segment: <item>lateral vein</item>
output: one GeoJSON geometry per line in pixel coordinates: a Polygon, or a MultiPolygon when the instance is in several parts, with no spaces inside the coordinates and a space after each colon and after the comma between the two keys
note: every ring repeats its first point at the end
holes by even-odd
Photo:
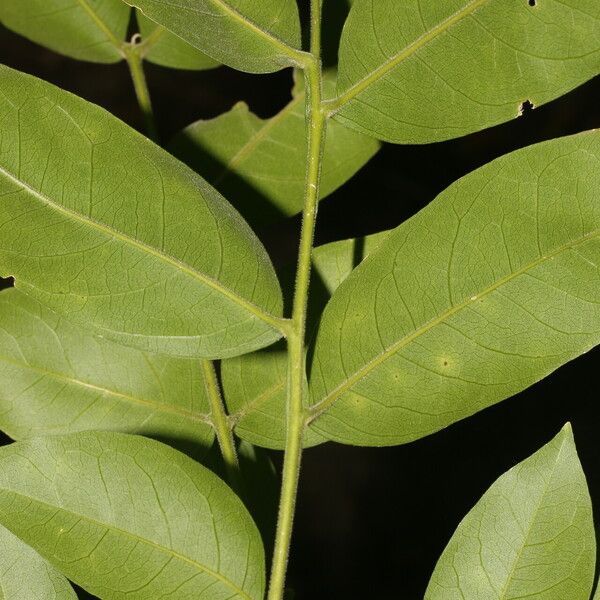
{"type": "Polygon", "coordinates": [[[331,114],[335,114],[345,105],[404,61],[414,54],[428,43],[460,21],[474,13],[479,7],[490,0],[472,0],[469,4],[440,23],[428,32],[419,37],[412,43],[390,58],[371,73],[351,86],[351,87],[338,97],[325,103],[329,108],[331,114]]]}
{"type": "Polygon", "coordinates": [[[0,174],[15,184],[20,186],[44,204],[69,218],[92,227],[102,233],[153,256],[216,291],[267,324],[280,331],[283,319],[267,313],[254,304],[244,299],[216,280],[186,265],[179,260],[166,254],[107,225],[75,211],[67,208],[57,203],[26,183],[4,168],[0,166],[0,174]]]}

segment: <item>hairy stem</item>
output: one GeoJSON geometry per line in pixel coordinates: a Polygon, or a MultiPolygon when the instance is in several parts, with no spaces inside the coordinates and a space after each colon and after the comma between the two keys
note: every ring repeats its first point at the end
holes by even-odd
{"type": "Polygon", "coordinates": [[[127,44],[124,52],[129,68],[137,100],[144,119],[146,132],[149,138],[158,143],[158,135],[153,114],[151,101],[144,70],[142,53],[139,46],[134,40],[131,44],[127,44]]]}
{"type": "Polygon", "coordinates": [[[268,600],[283,600],[285,582],[292,532],[301,462],[303,437],[306,424],[306,412],[304,406],[305,348],[305,333],[313,240],[316,221],[323,147],[326,133],[326,120],[322,106],[321,84],[322,79],[318,48],[320,44],[320,0],[312,0],[311,60],[305,65],[305,72],[307,95],[307,108],[308,150],[305,198],[292,318],[292,330],[288,336],[288,382],[286,439],[281,494],[268,600]]]}
{"type": "Polygon", "coordinates": [[[211,411],[211,418],[224,462],[229,483],[233,490],[239,494],[241,487],[238,457],[232,431],[227,416],[213,362],[209,360],[202,360],[201,362],[203,377],[211,411]]]}
{"type": "Polygon", "coordinates": [[[315,59],[321,59],[321,26],[322,6],[323,0],[311,0],[311,14],[310,37],[310,52],[315,59]]]}

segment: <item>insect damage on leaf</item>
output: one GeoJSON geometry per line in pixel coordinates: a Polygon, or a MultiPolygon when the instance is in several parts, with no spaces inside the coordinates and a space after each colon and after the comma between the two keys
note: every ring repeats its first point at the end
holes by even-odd
{"type": "Polygon", "coordinates": [[[520,104],[518,112],[518,116],[523,116],[527,114],[532,111],[535,107],[535,106],[530,100],[526,100],[520,104]]]}

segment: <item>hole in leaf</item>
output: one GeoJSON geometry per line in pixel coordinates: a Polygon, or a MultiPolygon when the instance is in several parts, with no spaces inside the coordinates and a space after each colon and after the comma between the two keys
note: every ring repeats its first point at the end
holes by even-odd
{"type": "Polygon", "coordinates": [[[519,108],[519,116],[522,116],[532,111],[535,107],[535,105],[529,100],[524,100],[526,101],[522,102],[519,108]]]}
{"type": "Polygon", "coordinates": [[[528,0],[528,3],[530,7],[535,7],[537,3],[537,1],[535,0],[528,0]]]}
{"type": "Polygon", "coordinates": [[[0,290],[6,289],[9,288],[14,287],[14,279],[13,277],[3,278],[0,277],[0,290]]]}

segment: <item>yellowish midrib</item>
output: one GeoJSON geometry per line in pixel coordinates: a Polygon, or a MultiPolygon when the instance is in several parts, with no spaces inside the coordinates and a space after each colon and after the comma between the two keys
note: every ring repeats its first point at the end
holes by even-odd
{"type": "Polygon", "coordinates": [[[565,446],[564,440],[557,453],[552,469],[552,474],[544,484],[544,488],[540,495],[534,511],[532,511],[530,520],[527,527],[527,532],[523,532],[523,541],[511,565],[510,570],[506,578],[499,596],[499,600],[507,600],[506,594],[513,581],[515,572],[521,558],[524,550],[527,546],[526,541],[531,536],[531,532],[540,510],[541,505],[547,494],[550,486],[551,480],[555,473],[561,454],[565,446]]]}
{"type": "Polygon", "coordinates": [[[437,317],[418,328],[409,335],[402,338],[374,358],[341,383],[310,409],[311,416],[309,420],[312,422],[328,409],[336,400],[389,358],[432,329],[442,323],[474,302],[487,296],[507,283],[557,256],[563,252],[567,251],[600,236],[600,229],[596,229],[579,238],[562,245],[553,251],[525,265],[520,269],[499,280],[485,289],[444,312],[437,317]]]}
{"type": "MultiPolygon", "coordinates": [[[[232,20],[239,22],[241,25],[267,41],[271,45],[276,47],[289,57],[295,60],[302,54],[302,51],[291,46],[270,31],[266,31],[253,21],[245,16],[231,5],[223,0],[212,0],[212,3],[232,18],[232,20]]],[[[143,10],[138,7],[138,10],[145,14],[143,10]]]]}
{"type": "Polygon", "coordinates": [[[123,40],[118,40],[116,36],[98,14],[90,5],[87,0],[75,0],[90,17],[96,25],[107,37],[111,43],[119,49],[123,43],[123,40]]]}
{"type": "Polygon", "coordinates": [[[69,218],[84,224],[106,235],[144,252],[171,266],[216,291],[270,326],[278,329],[280,318],[267,313],[252,303],[239,296],[216,280],[186,265],[177,259],[162,252],[107,225],[75,211],[67,208],[57,203],[11,173],[1,166],[0,173],[16,185],[20,186],[44,204],[69,218]]]}
{"type": "Polygon", "coordinates": [[[207,414],[197,413],[172,405],[155,402],[134,396],[95,384],[80,380],[76,378],[65,374],[35,366],[4,356],[0,356],[0,361],[15,367],[24,369],[55,380],[111,396],[130,403],[146,407],[156,411],[169,413],[195,421],[200,421],[208,424],[210,420],[207,414]]]}
{"type": "Polygon", "coordinates": [[[412,43],[390,58],[379,67],[363,78],[354,84],[342,94],[336,98],[327,102],[328,107],[332,113],[338,112],[342,107],[379,80],[405,60],[413,55],[422,48],[441,34],[445,32],[458,22],[474,13],[477,9],[490,0],[471,0],[464,8],[458,11],[418,38],[412,43]]]}
{"type": "Polygon", "coordinates": [[[237,166],[241,164],[248,156],[268,135],[272,129],[286,118],[299,104],[304,102],[305,94],[303,91],[287,105],[276,115],[265,122],[231,158],[227,163],[221,172],[212,182],[215,186],[222,182],[233,170],[237,166]]]}
{"type": "Polygon", "coordinates": [[[200,563],[158,543],[131,532],[122,529],[111,524],[101,522],[89,516],[51,504],[9,488],[4,487],[3,490],[10,494],[53,510],[57,510],[102,528],[110,530],[116,533],[133,539],[140,543],[150,546],[163,553],[192,566],[194,568],[204,572],[221,582],[235,593],[245,600],[253,600],[247,593],[242,590],[235,584],[223,575],[200,563]]]}

